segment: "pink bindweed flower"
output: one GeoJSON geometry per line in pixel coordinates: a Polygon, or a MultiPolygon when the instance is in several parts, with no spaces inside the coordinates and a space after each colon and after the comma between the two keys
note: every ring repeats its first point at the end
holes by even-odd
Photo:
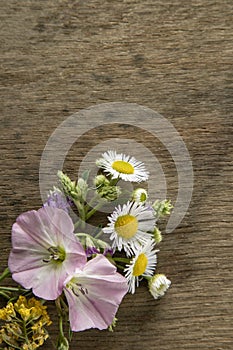
{"type": "Polygon", "coordinates": [[[13,279],[27,289],[32,289],[34,294],[39,297],[49,300],[55,300],[62,292],[63,284],[68,275],[73,274],[76,268],[84,266],[86,262],[86,255],[84,249],[75,236],[73,232],[74,228],[72,220],[64,210],[50,207],[43,207],[37,211],[33,210],[22,214],[18,217],[12,228],[12,249],[10,254],[8,263],[13,279]]]}
{"type": "Polygon", "coordinates": [[[97,255],[96,257],[88,261],[82,269],[78,268],[73,276],[69,276],[64,283],[64,290],[69,306],[69,314],[70,324],[72,331],[80,331],[91,328],[105,329],[112,324],[119,305],[121,302],[128,289],[127,280],[120,274],[116,272],[116,267],[111,264],[107,258],[102,255],[97,255]]]}

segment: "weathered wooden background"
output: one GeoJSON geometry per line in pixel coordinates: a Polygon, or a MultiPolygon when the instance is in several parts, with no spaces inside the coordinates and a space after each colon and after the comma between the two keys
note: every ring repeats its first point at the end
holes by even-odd
{"type": "MultiPolygon", "coordinates": [[[[0,185],[1,207],[1,269],[6,265],[9,251],[11,226],[20,213],[41,206],[38,171],[42,152],[49,137],[56,127],[71,114],[89,106],[113,101],[132,102],[146,106],[164,115],[180,133],[190,153],[193,164],[195,180],[193,197],[186,217],[174,232],[166,235],[160,247],[158,270],[167,274],[172,281],[172,287],[164,298],[156,303],[150,296],[144,283],[135,295],[126,297],[118,313],[119,323],[115,332],[91,330],[75,335],[70,349],[126,350],[130,349],[163,350],[213,349],[222,350],[233,349],[233,294],[232,173],[232,128],[233,86],[232,82],[233,26],[233,0],[195,0],[191,1],[173,0],[79,0],[0,0],[1,66],[1,176],[0,185]]],[[[76,169],[95,139],[95,144],[102,139],[99,131],[86,137],[84,144],[80,139],[78,151],[68,155],[67,168],[76,169]]],[[[177,184],[171,159],[154,147],[154,151],[165,169],[168,185],[168,196],[173,197],[177,184]]],[[[119,138],[133,136],[133,130],[119,129],[119,138]]],[[[153,145],[153,135],[148,140],[148,134],[144,141],[153,145]]],[[[49,340],[43,349],[53,349],[49,340]]],[[[54,314],[53,336],[56,331],[56,318],[54,314]]],[[[106,129],[101,135],[106,137],[106,129]]]]}

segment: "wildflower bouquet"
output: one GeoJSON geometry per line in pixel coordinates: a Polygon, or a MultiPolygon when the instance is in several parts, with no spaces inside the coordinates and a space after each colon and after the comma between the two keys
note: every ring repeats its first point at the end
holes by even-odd
{"type": "Polygon", "coordinates": [[[158,250],[155,246],[163,239],[156,222],[163,216],[169,214],[172,207],[169,200],[150,202],[147,191],[135,184],[148,180],[149,175],[143,163],[131,157],[108,150],[96,162],[99,171],[90,184],[90,173],[86,170],[77,181],[73,181],[61,171],[58,172],[59,186],[50,191],[47,200],[39,210],[34,210],[21,214],[12,227],[12,249],[9,256],[8,267],[0,277],[0,282],[10,275],[19,286],[0,286],[0,295],[7,299],[7,305],[0,310],[0,318],[4,323],[0,331],[0,344],[5,349],[21,349],[25,350],[36,349],[44,344],[49,335],[46,328],[52,323],[47,312],[46,301],[55,300],[59,322],[59,336],[54,347],[59,350],[68,349],[72,333],[91,328],[106,329],[112,330],[116,323],[116,313],[123,298],[127,292],[134,294],[136,289],[143,278],[147,280],[150,293],[156,299],[164,295],[171,282],[162,274],[155,274],[158,250]],[[114,202],[115,208],[104,223],[100,223],[93,231],[88,233],[87,224],[93,216],[99,217],[104,213],[99,210],[114,202]],[[134,190],[130,192],[121,187],[122,181],[134,183],[134,190]],[[69,332],[65,335],[64,322],[68,322],[69,332]]]}

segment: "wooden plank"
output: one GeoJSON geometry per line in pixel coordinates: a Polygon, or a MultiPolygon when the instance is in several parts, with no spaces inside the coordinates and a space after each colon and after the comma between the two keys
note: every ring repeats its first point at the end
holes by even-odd
{"type": "MultiPolygon", "coordinates": [[[[84,108],[106,102],[131,102],[148,107],[160,113],[170,121],[181,135],[190,153],[194,171],[194,193],[187,215],[173,233],[167,234],[160,246],[158,271],[166,273],[172,281],[172,287],[164,298],[156,303],[148,293],[145,282],[134,296],[128,295],[121,306],[118,314],[119,324],[114,333],[91,330],[75,335],[70,348],[112,350],[124,349],[171,350],[205,349],[226,350],[233,348],[232,275],[233,263],[232,240],[232,66],[233,4],[231,0],[164,1],[160,0],[91,1],[53,0],[9,0],[0,2],[1,29],[1,160],[0,205],[2,254],[0,258],[2,267],[6,265],[9,251],[11,226],[20,213],[41,206],[39,187],[39,168],[41,155],[48,139],[56,127],[69,116],[84,108]]],[[[68,154],[65,164],[67,171],[76,171],[88,151],[103,139],[114,137],[135,139],[151,149],[163,166],[168,186],[168,196],[174,199],[177,193],[177,175],[174,165],[166,149],[151,135],[120,127],[94,131],[77,141],[68,154]]],[[[53,318],[52,335],[56,335],[56,316],[51,305],[53,318]]],[[[52,348],[49,340],[44,349],[52,348]]]]}

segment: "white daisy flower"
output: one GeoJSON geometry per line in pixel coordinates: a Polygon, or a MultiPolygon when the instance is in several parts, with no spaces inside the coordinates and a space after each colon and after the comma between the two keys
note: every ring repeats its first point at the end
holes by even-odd
{"type": "Polygon", "coordinates": [[[97,166],[103,169],[103,171],[112,176],[112,179],[120,178],[125,181],[136,182],[146,181],[148,179],[149,175],[145,168],[144,163],[136,160],[135,158],[128,155],[121,154],[117,154],[116,151],[108,151],[102,154],[102,158],[96,161],[97,166]]]}
{"type": "Polygon", "coordinates": [[[150,278],[148,282],[149,290],[153,297],[156,299],[163,296],[170,286],[171,285],[171,281],[163,274],[157,274],[150,278]]]}
{"type": "Polygon", "coordinates": [[[146,190],[142,188],[138,188],[134,190],[132,196],[132,200],[139,203],[145,203],[148,197],[148,194],[146,190]]]}
{"type": "Polygon", "coordinates": [[[154,248],[155,243],[153,240],[149,240],[146,245],[140,247],[137,252],[135,256],[131,261],[129,265],[126,265],[126,267],[124,271],[125,272],[125,276],[128,282],[129,287],[129,291],[133,294],[135,293],[135,287],[138,287],[139,283],[140,280],[144,277],[148,277],[153,275],[155,268],[157,260],[157,258],[156,254],[159,250],[153,250],[154,248]]]}
{"type": "Polygon", "coordinates": [[[110,238],[113,242],[112,245],[113,249],[117,248],[120,252],[123,248],[128,256],[132,255],[141,245],[145,245],[152,237],[151,233],[148,233],[148,231],[153,231],[155,224],[155,218],[152,209],[143,205],[139,203],[133,202],[128,202],[121,207],[120,204],[108,218],[110,222],[109,222],[107,227],[103,228],[104,233],[110,234],[110,238]]]}

